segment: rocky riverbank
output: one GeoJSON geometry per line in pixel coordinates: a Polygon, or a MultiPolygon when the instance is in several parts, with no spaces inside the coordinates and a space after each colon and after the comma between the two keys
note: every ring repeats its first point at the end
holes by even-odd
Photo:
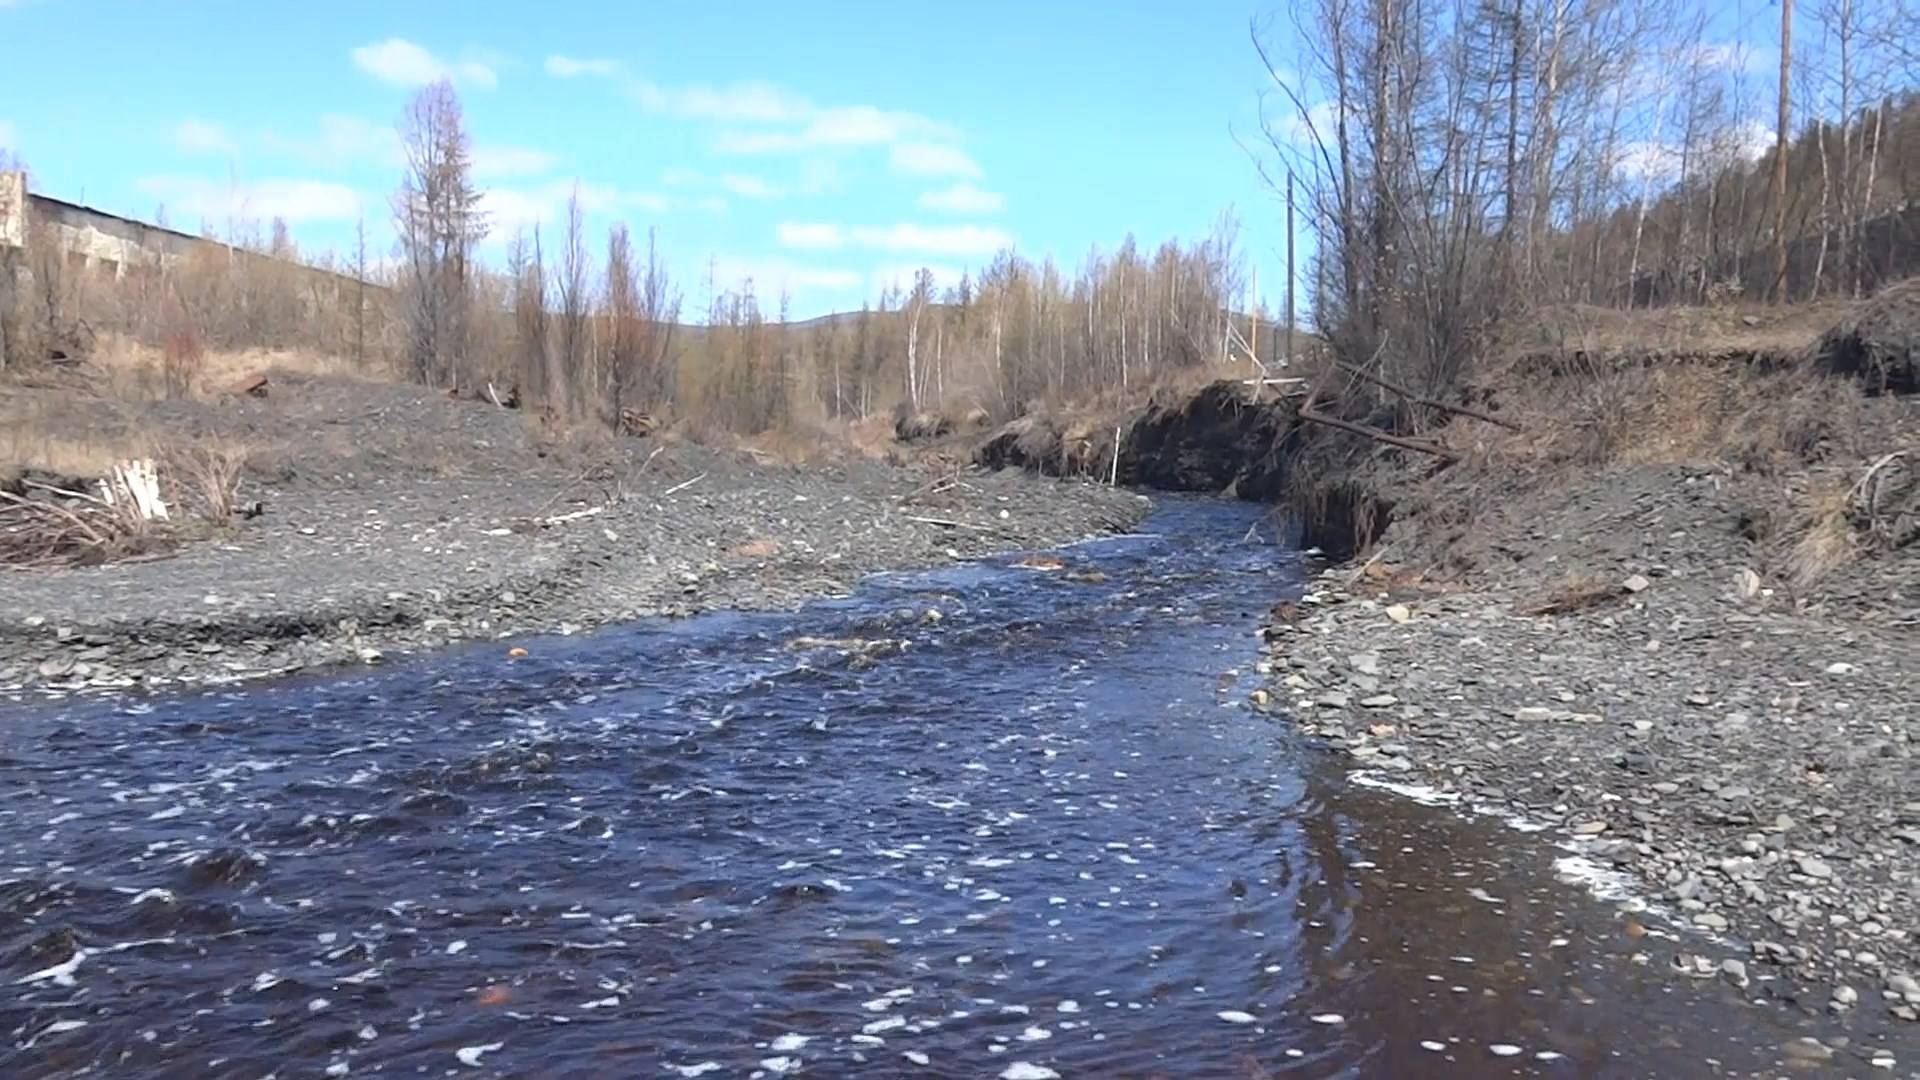
{"type": "Polygon", "coordinates": [[[1898,553],[1854,567],[1854,579],[1826,604],[1808,605],[1743,563],[1726,538],[1740,498],[1707,471],[1629,467],[1509,508],[1516,527],[1493,544],[1524,556],[1497,571],[1437,582],[1384,561],[1325,570],[1299,603],[1277,608],[1271,627],[1272,707],[1349,756],[1365,776],[1543,829],[1567,852],[1567,868],[1650,910],[1627,921],[1673,931],[1655,956],[1686,976],[1723,978],[1751,997],[1903,1024],[1920,1019],[1920,679],[1920,635],[1904,616],[1920,576],[1911,556],[1898,553]],[[1576,570],[1581,588],[1545,586],[1576,570]],[[1610,530],[1585,515],[1621,512],[1610,530]]]}
{"type": "MultiPolygon", "coordinates": [[[[864,574],[1054,545],[1128,527],[1146,513],[1145,499],[1110,487],[944,466],[885,463],[841,448],[800,466],[754,451],[717,450],[667,438],[582,442],[547,438],[519,414],[383,381],[276,373],[271,399],[156,403],[142,429],[250,448],[237,500],[260,505],[262,514],[178,543],[164,558],[67,569],[0,569],[0,691],[148,687],[257,678],[330,665],[375,663],[407,652],[536,633],[570,633],[608,622],[724,608],[777,608],[845,590],[864,574]]],[[[126,441],[84,397],[46,394],[36,403],[43,425],[108,442],[126,441]]]]}
{"type": "Polygon", "coordinates": [[[597,495],[540,509],[543,492],[444,480],[387,488],[377,501],[357,492],[312,498],[259,527],[152,562],[0,576],[0,687],[17,689],[151,686],[260,677],[334,664],[378,662],[395,654],[534,633],[568,633],[627,618],[688,615],[717,608],[778,608],[847,589],[863,573],[970,559],[1006,550],[1053,545],[1127,527],[1145,512],[1145,499],[1112,489],[1005,474],[970,473],[942,478],[872,463],[816,471],[731,464],[706,451],[681,450],[706,460],[663,471],[608,502],[597,495]]]}

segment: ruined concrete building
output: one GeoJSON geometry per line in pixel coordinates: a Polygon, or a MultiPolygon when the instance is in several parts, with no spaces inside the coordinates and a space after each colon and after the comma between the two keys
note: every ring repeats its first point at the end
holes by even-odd
{"type": "Polygon", "coordinates": [[[24,171],[0,171],[0,249],[25,249],[36,230],[65,255],[68,267],[122,276],[131,266],[164,266],[206,246],[227,247],[215,241],[29,191],[24,171]]]}

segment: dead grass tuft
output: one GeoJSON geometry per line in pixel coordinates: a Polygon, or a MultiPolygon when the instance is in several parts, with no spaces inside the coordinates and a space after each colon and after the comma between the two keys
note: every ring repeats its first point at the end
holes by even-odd
{"type": "Polygon", "coordinates": [[[252,450],[247,444],[223,439],[211,439],[190,445],[176,446],[166,457],[166,472],[171,481],[175,504],[183,506],[192,505],[200,517],[215,526],[232,523],[240,508],[239,492],[243,474],[252,456],[252,450]]]}
{"type": "Polygon", "coordinates": [[[1817,493],[1803,503],[1785,539],[1790,540],[1779,563],[1780,574],[1796,593],[1804,593],[1853,561],[1860,552],[1859,540],[1849,520],[1849,489],[1830,486],[1817,493]]]}
{"type": "Polygon", "coordinates": [[[190,327],[182,327],[167,335],[161,349],[161,382],[165,396],[169,398],[184,398],[190,396],[202,377],[205,364],[206,350],[197,331],[190,327]]]}

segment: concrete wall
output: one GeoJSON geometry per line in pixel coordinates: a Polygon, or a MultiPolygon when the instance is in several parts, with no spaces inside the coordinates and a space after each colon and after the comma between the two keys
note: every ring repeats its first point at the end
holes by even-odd
{"type": "Polygon", "coordinates": [[[24,247],[26,240],[26,197],[25,174],[20,171],[0,171],[0,249],[24,247]]]}
{"type": "Polygon", "coordinates": [[[23,171],[0,172],[0,250],[25,247],[34,229],[42,229],[65,255],[69,267],[120,276],[135,267],[165,268],[196,253],[208,253],[245,263],[258,261],[296,267],[311,279],[306,285],[336,290],[359,283],[349,276],[279,260],[204,237],[113,214],[29,191],[23,171]]]}

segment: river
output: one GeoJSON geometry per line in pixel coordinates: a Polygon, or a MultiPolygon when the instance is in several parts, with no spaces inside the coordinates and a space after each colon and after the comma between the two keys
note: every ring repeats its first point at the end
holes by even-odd
{"type": "Polygon", "coordinates": [[[789,612],[645,622],[583,636],[477,646],[378,669],[186,695],[76,699],[0,707],[0,1074],[109,1075],[1000,1076],[1602,1076],[1770,1074],[1796,1030],[1787,1014],[1743,1006],[1731,986],[1674,977],[1637,922],[1555,877],[1547,844],[1359,785],[1286,725],[1249,710],[1261,615],[1302,582],[1303,566],[1253,507],[1167,498],[1138,534],[1082,543],[1030,567],[1014,557],[870,579],[856,595],[789,612]]]}

